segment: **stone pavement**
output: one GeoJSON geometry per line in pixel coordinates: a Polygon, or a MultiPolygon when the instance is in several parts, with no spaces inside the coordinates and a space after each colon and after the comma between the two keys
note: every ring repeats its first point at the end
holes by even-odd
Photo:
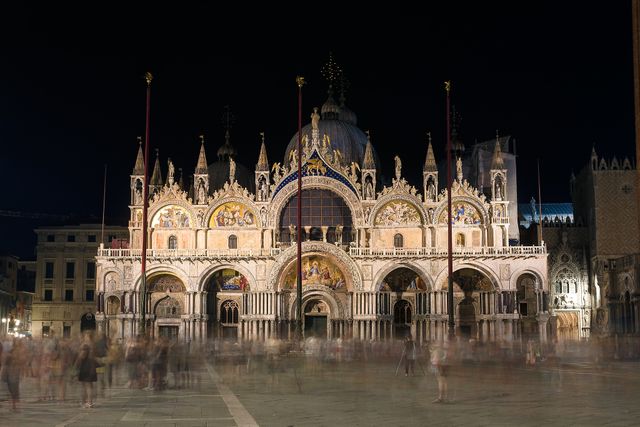
{"type": "Polygon", "coordinates": [[[69,401],[61,404],[37,403],[34,385],[28,379],[22,386],[21,413],[9,412],[9,402],[0,401],[0,426],[250,426],[362,426],[489,425],[494,426],[563,425],[637,425],[640,418],[637,394],[640,389],[640,362],[616,362],[602,367],[588,363],[566,363],[557,368],[541,366],[531,367],[494,363],[474,364],[470,363],[452,366],[450,379],[451,403],[431,404],[437,393],[436,381],[422,362],[426,375],[416,365],[416,376],[405,377],[402,370],[395,376],[396,362],[359,362],[327,363],[299,356],[283,358],[277,366],[258,357],[237,363],[208,364],[200,373],[200,387],[157,392],[116,387],[108,391],[108,397],[98,399],[95,408],[81,409],[78,402],[79,388],[69,388],[69,401]]]}

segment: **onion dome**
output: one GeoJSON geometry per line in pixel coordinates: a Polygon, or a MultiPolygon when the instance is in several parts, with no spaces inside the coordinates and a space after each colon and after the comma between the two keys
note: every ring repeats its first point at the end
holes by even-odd
{"type": "Polygon", "coordinates": [[[218,159],[227,159],[228,162],[229,157],[236,157],[237,153],[234,147],[230,143],[230,134],[228,128],[225,133],[225,144],[218,149],[217,153],[218,159]]]}
{"type": "Polygon", "coordinates": [[[217,150],[218,161],[208,165],[209,187],[211,192],[219,189],[223,187],[225,183],[229,181],[230,167],[230,159],[233,158],[236,162],[235,175],[235,180],[243,187],[253,192],[255,188],[255,183],[252,174],[247,167],[241,164],[236,161],[236,149],[230,144],[230,133],[228,128],[225,133],[225,143],[217,150]]]}

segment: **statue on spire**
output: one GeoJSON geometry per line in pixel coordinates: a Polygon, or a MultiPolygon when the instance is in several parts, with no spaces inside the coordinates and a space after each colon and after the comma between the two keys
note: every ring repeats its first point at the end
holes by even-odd
{"type": "Polygon", "coordinates": [[[395,174],[396,180],[400,180],[401,176],[401,171],[402,165],[400,157],[397,154],[394,159],[395,161],[395,174]]]}
{"type": "Polygon", "coordinates": [[[311,114],[311,118],[312,130],[318,130],[318,124],[320,119],[320,115],[318,113],[318,108],[314,106],[313,113],[311,114]]]}
{"type": "Polygon", "coordinates": [[[463,175],[462,166],[462,162],[461,157],[457,157],[456,162],[456,166],[457,178],[460,183],[462,183],[463,175]]]}
{"type": "Polygon", "coordinates": [[[229,157],[229,177],[230,183],[233,183],[235,179],[236,165],[236,164],[232,157],[229,157]]]}
{"type": "Polygon", "coordinates": [[[168,175],[167,179],[168,183],[171,187],[172,184],[173,186],[174,180],[175,169],[173,163],[169,157],[168,162],[168,175]]]}

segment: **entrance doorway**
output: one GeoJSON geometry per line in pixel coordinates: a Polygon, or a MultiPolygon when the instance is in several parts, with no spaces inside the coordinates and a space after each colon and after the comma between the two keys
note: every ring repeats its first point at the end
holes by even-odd
{"type": "Polygon", "coordinates": [[[177,326],[159,326],[159,336],[167,338],[171,341],[177,340],[178,338],[179,331],[179,327],[177,326]]]}
{"type": "Polygon", "coordinates": [[[328,316],[329,312],[327,304],[320,300],[313,300],[308,302],[305,307],[304,320],[304,334],[305,338],[313,337],[327,339],[328,323],[328,316]]]}
{"type": "Polygon", "coordinates": [[[96,329],[96,322],[93,313],[89,312],[83,315],[80,320],[80,328],[81,332],[88,331],[95,331],[96,329]]]}
{"type": "Polygon", "coordinates": [[[561,341],[576,341],[580,339],[579,322],[579,311],[556,311],[557,321],[557,338],[561,341]]]}
{"type": "Polygon", "coordinates": [[[305,315],[305,337],[327,338],[327,315],[305,315]]]}
{"type": "Polygon", "coordinates": [[[411,334],[411,307],[409,302],[405,300],[399,300],[394,306],[394,335],[396,338],[401,339],[411,334]]]}

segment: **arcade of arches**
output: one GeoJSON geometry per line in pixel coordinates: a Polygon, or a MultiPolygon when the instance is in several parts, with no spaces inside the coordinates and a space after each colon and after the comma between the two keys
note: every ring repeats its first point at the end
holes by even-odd
{"type": "Polygon", "coordinates": [[[544,273],[548,270],[545,246],[511,246],[510,239],[519,233],[510,228],[516,205],[505,190],[511,188],[499,140],[489,148],[484,175],[493,185],[488,195],[463,175],[462,158],[455,160],[458,173],[448,193],[444,194],[431,146],[423,168],[424,189],[409,184],[398,156],[390,183],[380,175],[378,157],[369,138],[352,123],[334,123],[337,117],[316,117],[304,130],[302,151],[295,155],[296,137],[282,161],[269,163],[263,142],[254,174],[240,176],[241,169],[225,158],[217,180],[210,179],[203,142],[192,181],[199,183],[197,191],[184,190],[175,180],[150,187],[148,269],[146,307],[140,307],[141,246],[143,233],[141,217],[144,203],[139,192],[139,168],[131,174],[130,248],[99,249],[97,260],[98,326],[119,337],[134,336],[143,313],[153,334],[196,340],[218,337],[241,339],[292,338],[299,320],[307,336],[371,340],[398,338],[411,333],[418,341],[444,339],[448,323],[446,198],[457,206],[452,224],[455,240],[454,315],[458,334],[483,340],[515,338],[524,333],[544,333],[549,315],[547,308],[550,290],[544,273]],[[296,298],[297,279],[295,238],[303,240],[301,277],[303,294],[300,303],[296,298]],[[303,186],[298,201],[297,184],[299,169],[303,186]],[[255,177],[255,194],[245,183],[255,177]],[[299,307],[304,317],[296,320],[299,307]]]}

